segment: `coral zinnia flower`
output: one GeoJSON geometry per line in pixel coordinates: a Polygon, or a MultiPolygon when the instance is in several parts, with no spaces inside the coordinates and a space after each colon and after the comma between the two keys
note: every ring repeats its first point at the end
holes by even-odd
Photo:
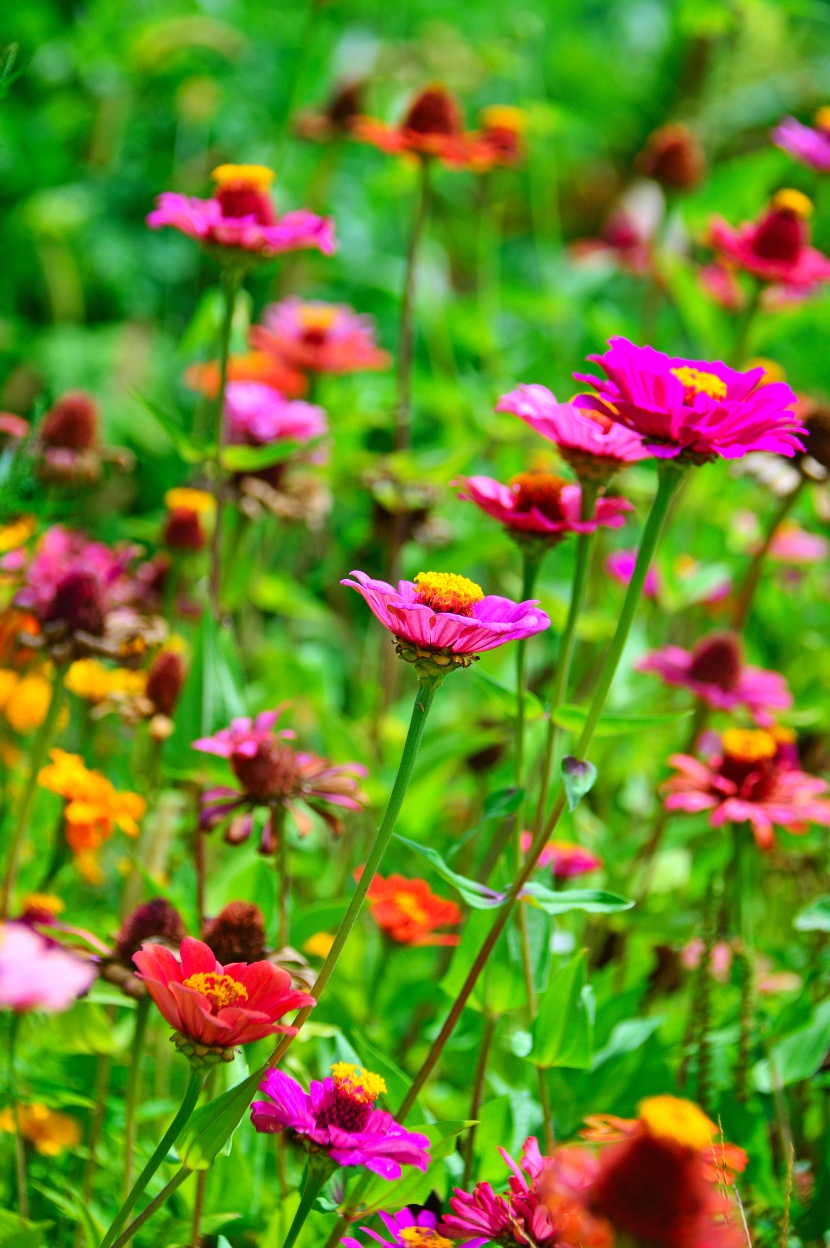
{"type": "Polygon", "coordinates": [[[830,260],[810,244],[810,234],[807,219],[813,210],[809,199],[799,191],[787,189],[777,192],[766,212],[758,221],[746,223],[735,229],[720,217],[713,218],[709,231],[709,241],[723,264],[748,272],[762,282],[780,283],[791,288],[808,288],[830,281],[830,260]]]}
{"type": "Polygon", "coordinates": [[[326,412],[320,407],[301,400],[289,400],[264,383],[239,381],[228,383],[225,398],[225,410],[230,443],[260,446],[283,440],[305,442],[323,435],[327,430],[326,412]]]}
{"type": "Polygon", "coordinates": [[[279,1070],[269,1069],[259,1089],[271,1099],[252,1103],[251,1121],[258,1132],[279,1133],[288,1130],[312,1153],[323,1151],[337,1166],[362,1166],[388,1180],[400,1178],[402,1165],[409,1165],[425,1172],[429,1161],[429,1139],[398,1124],[388,1112],[375,1108],[376,1099],[387,1091],[383,1078],[352,1065],[339,1061],[332,1066],[332,1075],[321,1081],[312,1081],[308,1093],[293,1079],[279,1070]]]}
{"type": "Polygon", "coordinates": [[[666,809],[692,812],[711,810],[710,823],[714,828],[729,823],[749,822],[758,845],[765,850],[774,845],[774,827],[782,827],[794,834],[803,834],[811,823],[830,826],[830,801],[823,797],[828,788],[827,783],[792,766],[788,757],[782,755],[774,735],[763,730],[728,729],[721,735],[721,753],[706,764],[686,754],[674,754],[669,761],[678,773],[664,785],[666,809]]]}
{"type": "Polygon", "coordinates": [[[790,116],[785,117],[772,132],[772,142],[798,161],[818,172],[825,173],[830,172],[830,108],[825,106],[818,110],[815,117],[815,128],[803,124],[790,116]]]}
{"type": "MultiPolygon", "coordinates": [[[[452,1241],[440,1234],[439,1216],[426,1208],[420,1209],[416,1215],[406,1206],[396,1214],[380,1211],[378,1214],[392,1239],[388,1241],[369,1227],[361,1226],[360,1229],[385,1248],[452,1248],[452,1241]]],[[[340,1242],[348,1248],[363,1248],[359,1240],[345,1235],[340,1242]]]]}
{"type": "Polygon", "coordinates": [[[150,995],[165,1019],[176,1030],[179,1046],[190,1057],[193,1044],[215,1051],[224,1060],[231,1060],[234,1046],[246,1044],[277,1033],[293,1034],[294,1029],[277,1021],[289,1011],[316,1005],[315,997],[292,988],[290,974],[270,962],[220,964],[205,943],[187,936],[180,946],[180,961],[164,945],[146,942],[132,958],[150,995]]]}
{"type": "Polygon", "coordinates": [[[336,250],[333,222],[305,210],[289,212],[278,218],[268,191],[274,176],[271,170],[261,166],[227,164],[214,169],[212,176],[216,184],[214,195],[204,200],[166,191],[158,197],[156,209],[147,216],[147,224],[154,229],[170,226],[216,250],[230,249],[265,259],[283,253],[300,249],[315,248],[328,256],[336,250]]]}
{"type": "Polygon", "coordinates": [[[38,1010],[49,1012],[62,1012],[89,989],[97,974],[96,967],[40,935],[26,924],[17,922],[0,923],[0,1009],[6,1008],[19,1012],[38,1010]]]}
{"type": "Polygon", "coordinates": [[[562,457],[580,477],[605,482],[619,470],[650,456],[638,434],[606,418],[585,415],[571,403],[559,403],[547,387],[537,384],[519,386],[501,397],[496,406],[496,411],[512,413],[523,420],[536,432],[556,445],[562,457]]]}
{"type": "Polygon", "coordinates": [[[59,1156],[65,1149],[78,1147],[81,1140],[81,1131],[77,1120],[53,1110],[40,1103],[25,1105],[9,1106],[0,1111],[0,1131],[14,1133],[18,1130],[25,1139],[32,1143],[36,1151],[42,1156],[53,1157],[59,1156]]]}
{"type": "Polygon", "coordinates": [[[796,435],[805,432],[793,412],[797,395],[783,382],[766,383],[762,366],[742,373],[723,364],[668,356],[650,347],[639,347],[622,337],[610,338],[608,352],[588,358],[602,368],[607,378],[575,373],[576,379],[592,386],[598,394],[580,394],[573,402],[580,408],[597,413],[641,434],[648,449],[659,458],[675,458],[682,453],[698,462],[720,456],[727,459],[740,458],[751,451],[766,450],[790,457],[804,448],[796,435]]]}
{"type": "Polygon", "coordinates": [[[340,374],[389,368],[391,361],[389,353],[378,347],[373,317],[356,313],[349,305],[304,300],[294,295],[266,308],[263,317],[264,324],[252,326],[251,341],[258,350],[281,362],[283,366],[303,372],[340,374]]]}
{"type": "Polygon", "coordinates": [[[423,90],[412,102],[404,118],[398,126],[390,126],[380,120],[365,116],[358,117],[352,124],[352,134],[355,139],[372,145],[389,154],[411,154],[423,160],[436,158],[448,166],[458,168],[475,168],[477,156],[476,134],[465,132],[461,106],[454,96],[442,85],[434,85],[423,90]]]}
{"type": "MultiPolygon", "coordinates": [[[[555,879],[562,880],[576,877],[599,870],[603,867],[603,860],[582,847],[573,843],[549,840],[538,860],[538,867],[542,868],[550,865],[555,879]]],[[[531,832],[525,830],[521,836],[521,852],[527,855],[532,844],[533,836],[531,832]]]]}
{"type": "MultiPolygon", "coordinates": [[[[274,356],[261,351],[251,351],[243,354],[230,356],[227,371],[227,382],[250,381],[265,384],[289,398],[302,397],[306,392],[308,385],[306,378],[274,356]]],[[[219,391],[221,376],[218,360],[191,364],[184,372],[184,381],[189,388],[210,398],[217,398],[219,391]]]]}
{"type": "Polygon", "coordinates": [[[398,943],[418,946],[429,945],[457,945],[459,939],[457,935],[436,933],[435,929],[445,926],[456,926],[461,922],[462,913],[458,905],[433,893],[426,881],[420,878],[409,879],[394,873],[385,880],[377,874],[372,881],[367,896],[372,916],[382,931],[398,943]]]}
{"type": "Polygon", "coordinates": [[[343,832],[342,822],[327,806],[356,811],[367,801],[359,786],[359,778],[366,775],[366,768],[355,762],[334,764],[309,752],[296,751],[283,742],[295,736],[292,730],[283,729],[275,732],[274,727],[285,706],[261,713],[255,718],[239,718],[213,736],[194,741],[192,748],[228,759],[241,789],[222,787],[205,790],[200,823],[210,830],[241,810],[248,812],[232,819],[225,838],[231,843],[239,843],[251,836],[253,808],[266,807],[270,813],[263,829],[260,847],[262,853],[273,853],[278,845],[278,811],[286,810],[290,812],[301,835],[308,835],[313,826],[310,810],[320,816],[336,836],[343,832]]]}
{"type": "Polygon", "coordinates": [[[623,498],[599,498],[596,503],[593,519],[581,520],[582,488],[579,484],[570,483],[555,474],[541,471],[526,471],[515,476],[508,486],[486,476],[476,476],[459,479],[464,489],[458,496],[463,500],[470,501],[506,527],[515,540],[522,541],[533,537],[555,542],[570,534],[591,533],[601,527],[615,529],[624,526],[626,512],[633,510],[632,504],[623,498]]]}
{"type": "Polygon", "coordinates": [[[673,645],[653,652],[637,663],[637,670],[657,674],[668,684],[688,689],[714,710],[732,711],[740,706],[745,706],[756,723],[763,727],[770,727],[774,721],[772,711],[788,710],[792,704],[792,696],[783,675],[743,664],[739,639],[730,632],[702,639],[691,651],[673,645]]]}
{"type": "Polygon", "coordinates": [[[372,579],[360,571],[352,571],[356,580],[344,579],[340,582],[355,589],[365,600],[375,617],[396,637],[398,653],[409,662],[427,658],[448,669],[454,662],[467,667],[477,653],[495,648],[509,641],[524,639],[550,627],[550,619],[534,599],[519,603],[496,595],[485,596],[478,585],[464,577],[450,573],[420,572],[414,582],[401,580],[396,589],[386,582],[372,579]]]}

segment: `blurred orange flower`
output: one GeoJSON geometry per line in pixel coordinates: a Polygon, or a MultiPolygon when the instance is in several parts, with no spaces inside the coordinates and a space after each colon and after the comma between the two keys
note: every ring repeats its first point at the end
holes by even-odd
{"type": "Polygon", "coordinates": [[[367,897],[372,916],[383,932],[396,942],[415,946],[434,945],[457,945],[460,937],[453,934],[438,934],[435,929],[446,926],[455,926],[461,922],[462,913],[458,905],[433,893],[425,880],[418,878],[410,879],[394,873],[385,880],[377,874],[370,886],[367,897]]]}

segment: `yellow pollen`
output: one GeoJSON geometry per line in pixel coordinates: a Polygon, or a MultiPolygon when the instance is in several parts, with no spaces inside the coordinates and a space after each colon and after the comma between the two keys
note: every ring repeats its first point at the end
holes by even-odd
{"type": "Polygon", "coordinates": [[[788,213],[805,219],[811,216],[813,212],[813,205],[808,196],[797,190],[790,188],[786,188],[776,192],[771,201],[771,206],[775,211],[788,213]]]}
{"type": "Polygon", "coordinates": [[[724,753],[734,759],[748,763],[761,761],[774,757],[777,751],[776,740],[770,733],[764,730],[732,728],[723,732],[721,742],[724,753]]]}
{"type": "Polygon", "coordinates": [[[409,918],[420,924],[427,922],[430,917],[419,901],[412,893],[401,891],[394,895],[394,900],[399,909],[409,918]]]}
{"type": "Polygon", "coordinates": [[[216,1010],[248,999],[248,993],[244,985],[235,980],[229,975],[212,972],[204,973],[199,972],[192,975],[183,980],[183,986],[191,988],[207,997],[216,1010]]]}
{"type": "Polygon", "coordinates": [[[398,1238],[409,1248],[452,1248],[452,1242],[437,1234],[435,1230],[427,1227],[411,1226],[398,1230],[398,1238]]]}
{"type": "Polygon", "coordinates": [[[66,904],[58,897],[50,894],[36,893],[30,893],[24,897],[22,905],[24,911],[35,909],[46,912],[54,916],[64,911],[66,904]]]}
{"type": "Polygon", "coordinates": [[[770,733],[779,745],[786,744],[793,744],[797,738],[797,734],[793,728],[777,725],[770,729],[770,733]]]}
{"type": "Polygon", "coordinates": [[[661,1095],[643,1099],[638,1106],[638,1115],[650,1134],[658,1138],[669,1140],[696,1151],[706,1149],[717,1131],[716,1126],[694,1102],[668,1095],[661,1095]]]}
{"type": "Polygon", "coordinates": [[[684,387],[687,399],[692,400],[698,393],[703,393],[716,400],[725,399],[727,392],[727,386],[721,379],[714,374],[702,371],[690,366],[682,366],[669,370],[679,380],[684,387]]]}
{"type": "Polygon", "coordinates": [[[465,615],[471,615],[473,606],[484,598],[484,594],[479,585],[464,577],[453,573],[421,572],[414,578],[419,590],[419,600],[436,612],[448,612],[465,615]]]}
{"type": "Polygon", "coordinates": [[[364,1104],[372,1103],[381,1095],[387,1092],[386,1081],[380,1076],[355,1065],[343,1062],[339,1062],[332,1065],[331,1069],[334,1082],[338,1090],[347,1093],[351,1099],[364,1104]]]}
{"type": "Polygon", "coordinates": [[[270,169],[260,165],[247,165],[223,164],[214,169],[211,175],[220,189],[231,184],[244,185],[260,191],[266,191],[273,181],[276,174],[270,169]]]}
{"type": "Polygon", "coordinates": [[[213,511],[215,504],[214,498],[209,492],[188,487],[174,487],[167,491],[164,496],[165,505],[169,510],[184,509],[200,514],[208,513],[213,511]]]}
{"type": "Polygon", "coordinates": [[[502,129],[518,134],[524,133],[527,128],[528,120],[528,113],[523,109],[515,106],[505,105],[492,105],[485,108],[481,111],[480,118],[482,126],[485,130],[502,129]]]}
{"type": "Polygon", "coordinates": [[[820,130],[830,131],[830,106],[822,106],[815,112],[815,124],[820,130]]]}
{"type": "Polygon", "coordinates": [[[316,330],[323,331],[332,328],[338,317],[338,310],[335,306],[316,303],[302,304],[297,312],[298,319],[302,327],[306,330],[316,330]]]}

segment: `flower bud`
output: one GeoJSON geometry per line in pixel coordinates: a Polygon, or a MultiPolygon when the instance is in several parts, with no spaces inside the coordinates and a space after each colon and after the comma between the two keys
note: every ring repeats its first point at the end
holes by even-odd
{"type": "Polygon", "coordinates": [[[63,448],[80,451],[92,449],[97,444],[99,417],[97,406],[91,396],[83,391],[69,391],[59,398],[46,415],[41,430],[41,438],[44,445],[51,448],[63,448]]]}
{"type": "Polygon", "coordinates": [[[172,715],[177,704],[185,677],[185,666],[181,655],[174,651],[169,650],[160,652],[150,667],[145,688],[145,694],[158,713],[168,717],[172,715]]]}
{"type": "Polygon", "coordinates": [[[116,939],[114,952],[117,960],[131,968],[133,955],[140,950],[143,942],[153,938],[157,938],[178,947],[187,934],[180,914],[166,899],[156,898],[138,906],[124,921],[116,939]]]}
{"type": "Polygon", "coordinates": [[[705,157],[699,141],[690,129],[681,123],[669,123],[657,129],[650,135],[645,147],[637,159],[637,168],[644,174],[668,189],[686,191],[693,189],[703,178],[705,171],[705,157]]]}

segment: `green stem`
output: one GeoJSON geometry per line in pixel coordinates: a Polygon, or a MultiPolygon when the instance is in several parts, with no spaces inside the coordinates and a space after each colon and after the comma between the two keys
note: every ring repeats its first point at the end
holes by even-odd
{"type": "Polygon", "coordinates": [[[546,1071],[542,1066],[537,1066],[537,1083],[543,1123],[543,1134],[546,1154],[551,1154],[555,1144],[555,1134],[553,1128],[553,1117],[549,1091],[547,1081],[546,1071]]]}
{"type": "Polygon", "coordinates": [[[10,1020],[8,1058],[9,1088],[15,1128],[15,1163],[18,1209],[21,1219],[27,1220],[29,1216],[26,1151],[20,1123],[19,1104],[17,1095],[18,1083],[16,1075],[16,1052],[20,1018],[19,1014],[13,1013],[10,1020]]]}
{"type": "Polygon", "coordinates": [[[732,352],[732,366],[739,369],[745,362],[747,345],[751,329],[760,306],[760,301],[763,288],[760,282],[754,280],[754,288],[738,326],[732,352]]]}
{"type": "Polygon", "coordinates": [[[291,1225],[283,1243],[283,1248],[292,1248],[297,1239],[320,1192],[332,1172],[331,1165],[318,1164],[312,1168],[312,1159],[310,1158],[306,1181],[300,1202],[291,1225]]]}
{"type": "MultiPolygon", "coordinates": [[[[336,966],[341,953],[359,915],[365,898],[388,846],[411,779],[427,718],[442,678],[420,680],[413,707],[409,728],[397,774],[380,827],[348,908],[340,924],[333,943],[310,993],[318,1001],[336,966]]],[[[284,1036],[270,1057],[268,1064],[274,1066],[279,1062],[292,1043],[294,1036],[284,1036]]],[[[293,1025],[299,1029],[309,1017],[312,1007],[305,1007],[296,1017],[293,1025]]]]}
{"type": "MultiPolygon", "coordinates": [[[[639,547],[635,568],[629,584],[616,630],[607,652],[575,752],[577,758],[583,759],[591,743],[625,646],[642,593],[646,576],[663,531],[672,499],[683,477],[683,468],[670,461],[662,461],[658,467],[658,487],[639,547]]],[[[400,1122],[405,1120],[424,1084],[435,1067],[446,1044],[453,1032],[484,968],[516,905],[519,897],[566,806],[565,788],[561,785],[550,816],[535,838],[523,867],[509,891],[506,901],[499,910],[492,926],[445,1021],[396,1116],[400,1122]]]]}
{"type": "MultiPolygon", "coordinates": [[[[525,777],[526,673],[526,638],[516,642],[516,679],[517,693],[515,755],[514,762],[516,787],[522,789],[525,777]]],[[[527,914],[525,908],[520,908],[517,916],[523,973],[529,1014],[531,1022],[536,1012],[536,999],[527,914]]],[[[522,601],[532,598],[542,556],[532,547],[524,547],[523,552],[523,570],[522,601]]],[[[523,862],[522,838],[526,803],[523,797],[515,813],[513,829],[514,867],[516,871],[520,870],[523,862]]],[[[474,1135],[475,1128],[471,1128],[468,1142],[474,1135]]],[[[469,1160],[471,1165],[472,1156],[470,1152],[469,1160]]]]}
{"type": "Polygon", "coordinates": [[[214,526],[211,545],[210,597],[214,617],[218,622],[221,617],[220,595],[221,591],[221,570],[223,470],[221,460],[225,443],[226,425],[224,409],[231,335],[237,295],[242,281],[242,270],[237,267],[226,267],[222,274],[222,285],[225,305],[220,344],[220,377],[214,419],[214,431],[215,449],[212,484],[215,503],[214,526]]]}
{"type": "Polygon", "coordinates": [[[278,841],[275,851],[275,866],[277,873],[277,910],[278,914],[277,929],[277,948],[285,948],[288,943],[288,934],[289,930],[288,913],[290,890],[290,878],[287,840],[285,828],[285,809],[281,805],[273,807],[271,815],[273,825],[278,841]]]}
{"type": "Polygon", "coordinates": [[[142,1212],[126,1229],[113,1244],[112,1248],[124,1248],[143,1225],[150,1220],[169,1198],[193,1172],[183,1166],[170,1181],[146,1207],[142,1212]]]}
{"type": "Polygon", "coordinates": [[[200,1170],[197,1175],[196,1190],[191,1228],[191,1248],[201,1248],[201,1222],[204,1206],[208,1174],[208,1170],[200,1170]]]}
{"type": "MultiPolygon", "coordinates": [[[[195,1108],[205,1082],[205,1074],[203,1070],[191,1067],[185,1092],[180,1108],[134,1185],[101,1243],[100,1248],[115,1248],[116,1239],[141,1195],[175,1143],[192,1114],[195,1108]]],[[[117,1240],[118,1244],[127,1241],[122,1238],[117,1240]]],[[[134,1224],[134,1228],[138,1229],[139,1224],[134,1224]]]]}
{"type": "Polygon", "coordinates": [[[430,159],[422,159],[420,166],[420,177],[418,195],[408,249],[401,312],[399,339],[397,377],[397,397],[394,434],[394,451],[408,450],[411,440],[412,374],[415,338],[414,327],[415,318],[416,276],[418,255],[428,216],[431,196],[430,191],[430,159]]]}
{"type": "Polygon", "coordinates": [[[764,562],[780,526],[792,509],[807,480],[803,476],[795,488],[782,500],[772,517],[763,540],[753,557],[737,600],[733,621],[735,631],[740,632],[745,626],[749,616],[756,591],[760,580],[764,562]]]}
{"type": "Polygon", "coordinates": [[[149,994],[139,1000],[136,1011],[134,1029],[131,1046],[125,1105],[125,1126],[124,1159],[122,1182],[122,1201],[128,1197],[133,1181],[133,1163],[136,1135],[136,1115],[141,1079],[141,1064],[144,1048],[144,1044],[152,1000],[149,994]]]}
{"type": "Polygon", "coordinates": [[[484,1026],[474,1078],[469,1115],[472,1122],[467,1134],[462,1187],[468,1188],[472,1175],[477,1118],[483,1097],[487,1064],[498,1017],[488,1012],[484,1019],[484,1026]]]}
{"type": "Polygon", "coordinates": [[[61,667],[56,671],[47,713],[33,741],[29,761],[29,771],[11,838],[0,909],[0,918],[7,919],[12,899],[20,855],[30,824],[36,796],[38,776],[48,748],[54,734],[63,701],[65,668],[61,667]]]}

